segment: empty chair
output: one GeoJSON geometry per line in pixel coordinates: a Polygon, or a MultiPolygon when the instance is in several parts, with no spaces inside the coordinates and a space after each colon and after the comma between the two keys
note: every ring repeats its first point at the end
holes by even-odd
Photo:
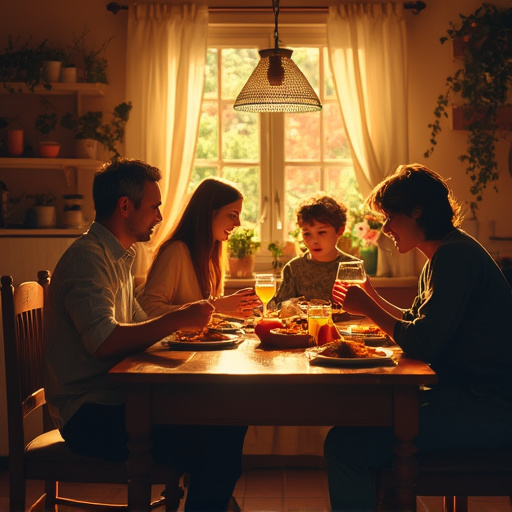
{"type": "MultiPolygon", "coordinates": [[[[121,484],[127,484],[126,464],[78,455],[68,448],[58,430],[53,427],[46,406],[41,374],[44,309],[44,298],[50,276],[48,271],[40,271],[38,275],[39,281],[24,282],[14,289],[12,276],[1,276],[1,294],[7,393],[9,447],[9,511],[25,511],[26,479],[45,481],[45,494],[39,498],[38,503],[44,501],[46,511],[54,511],[59,503],[84,509],[98,508],[103,509],[116,508],[127,509],[126,505],[96,503],[73,500],[59,496],[58,482],[121,484]],[[24,441],[27,431],[23,428],[28,415],[42,408],[43,433],[30,440],[24,441]]],[[[181,472],[172,467],[155,465],[150,481],[155,484],[166,484],[165,497],[153,503],[151,508],[165,504],[165,511],[178,510],[183,491],[180,486],[181,472]]]]}

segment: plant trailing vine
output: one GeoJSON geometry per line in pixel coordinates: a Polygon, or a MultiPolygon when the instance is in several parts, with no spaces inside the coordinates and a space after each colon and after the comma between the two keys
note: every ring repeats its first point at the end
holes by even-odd
{"type": "Polygon", "coordinates": [[[458,94],[464,101],[465,117],[468,131],[467,152],[459,156],[459,160],[466,163],[466,171],[471,181],[470,191],[477,201],[471,203],[471,211],[477,210],[477,202],[482,200],[484,188],[490,183],[497,192],[496,180],[500,177],[495,154],[495,145],[498,140],[498,108],[506,104],[507,92],[512,80],[512,8],[500,9],[489,3],[484,3],[470,16],[459,14],[461,25],[458,29],[452,22],[446,36],[441,37],[442,44],[449,40],[463,40],[463,66],[446,79],[447,91],[438,97],[434,113],[435,121],[427,126],[431,129],[430,148],[425,152],[424,157],[430,157],[437,143],[437,138],[441,130],[441,120],[448,117],[449,102],[453,94],[458,94]]]}

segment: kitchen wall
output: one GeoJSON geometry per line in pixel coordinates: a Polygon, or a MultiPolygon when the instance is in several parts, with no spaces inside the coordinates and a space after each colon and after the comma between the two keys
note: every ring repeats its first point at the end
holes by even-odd
{"type": "MultiPolygon", "coordinates": [[[[444,123],[436,149],[428,160],[422,155],[429,146],[430,131],[427,125],[432,119],[437,96],[444,91],[445,79],[459,66],[452,60],[449,42],[441,45],[439,39],[449,27],[449,22],[458,23],[459,13],[470,14],[482,3],[476,0],[426,0],[427,8],[419,14],[405,12],[408,34],[409,86],[408,104],[409,110],[410,160],[424,163],[448,178],[458,198],[469,202],[473,199],[469,192],[469,180],[465,173],[464,166],[457,157],[465,152],[466,135],[465,131],[451,131],[448,121],[444,123]]],[[[85,30],[89,31],[86,38],[95,48],[114,35],[106,51],[109,67],[108,73],[110,84],[108,95],[104,98],[88,100],[87,108],[109,110],[126,99],[124,82],[127,12],[122,10],[116,15],[106,10],[107,0],[19,0],[3,2],[0,11],[0,49],[6,48],[8,34],[25,38],[32,36],[36,42],[46,38],[66,44],[85,30]]],[[[488,236],[512,237],[512,178],[508,170],[508,153],[512,140],[509,132],[508,140],[498,142],[497,149],[500,177],[497,183],[499,191],[487,190],[479,207],[479,239],[493,254],[512,255],[512,241],[491,241],[488,236]]],[[[0,177],[14,193],[20,192],[26,185],[22,171],[10,171],[9,175],[0,173],[0,177]]],[[[329,1],[281,0],[280,23],[285,23],[287,15],[284,9],[289,6],[326,6],[329,1]]],[[[5,414],[0,410],[0,455],[6,455],[5,414]]],[[[239,6],[244,3],[237,0],[214,0],[209,5],[220,6],[239,6]]],[[[54,176],[58,194],[66,194],[66,182],[54,176]]],[[[0,378],[0,409],[5,408],[3,374],[0,378]]],[[[271,0],[254,0],[250,5],[271,6],[271,0]]],[[[494,5],[509,8],[510,0],[494,0],[494,5]]],[[[3,352],[0,356],[0,368],[3,368],[3,352]]],[[[0,117],[3,102],[6,98],[0,98],[0,117]]]]}

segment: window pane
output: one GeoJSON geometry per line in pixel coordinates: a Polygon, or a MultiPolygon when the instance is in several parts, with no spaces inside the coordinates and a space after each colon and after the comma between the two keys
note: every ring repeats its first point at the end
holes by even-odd
{"type": "Polygon", "coordinates": [[[240,188],[244,196],[242,222],[248,222],[256,224],[260,216],[259,210],[260,200],[260,178],[259,180],[260,171],[258,167],[225,167],[223,171],[223,177],[237,184],[240,188]]]}
{"type": "Polygon", "coordinates": [[[188,192],[191,193],[203,179],[209,177],[213,177],[217,175],[217,167],[212,166],[208,167],[203,167],[197,166],[193,168],[191,179],[189,183],[188,192]]]}
{"type": "Polygon", "coordinates": [[[196,151],[196,159],[205,159],[210,160],[217,159],[218,155],[218,112],[216,103],[204,101],[202,107],[202,112],[200,121],[199,132],[196,151]]]}
{"type": "Polygon", "coordinates": [[[352,166],[346,166],[348,167],[329,168],[326,170],[325,187],[326,193],[331,195],[344,204],[348,208],[357,207],[362,201],[362,197],[359,192],[355,176],[354,170],[352,166]]]}
{"type": "Polygon", "coordinates": [[[323,113],[325,126],[324,130],[325,158],[327,160],[345,159],[350,157],[350,152],[344,126],[340,114],[338,104],[331,103],[323,104],[323,113]]]}
{"type": "Polygon", "coordinates": [[[243,86],[259,62],[259,55],[257,49],[222,49],[222,98],[235,100],[243,86]]]}
{"type": "Polygon", "coordinates": [[[295,225],[295,213],[300,203],[305,199],[315,194],[320,190],[321,174],[321,169],[318,167],[287,166],[285,172],[285,188],[286,192],[285,207],[285,224],[284,229],[286,234],[294,229],[295,225]]]}
{"type": "Polygon", "coordinates": [[[320,149],[320,112],[312,113],[290,114],[285,114],[285,159],[289,161],[298,160],[307,161],[318,160],[321,154],[320,149]]]}
{"type": "Polygon", "coordinates": [[[292,59],[305,76],[312,87],[318,95],[319,93],[319,79],[320,75],[319,70],[319,48],[294,48],[293,50],[292,59]]]}
{"type": "Polygon", "coordinates": [[[217,49],[209,48],[206,57],[205,70],[204,98],[216,98],[218,95],[218,53],[217,49]]]}
{"type": "Polygon", "coordinates": [[[258,132],[259,126],[257,114],[235,111],[231,104],[223,106],[223,124],[222,147],[222,158],[229,160],[246,160],[259,161],[259,141],[258,132]]]}
{"type": "Polygon", "coordinates": [[[334,84],[331,71],[330,66],[328,55],[328,49],[324,47],[323,51],[324,67],[324,99],[336,99],[336,93],[334,88],[334,84]]]}

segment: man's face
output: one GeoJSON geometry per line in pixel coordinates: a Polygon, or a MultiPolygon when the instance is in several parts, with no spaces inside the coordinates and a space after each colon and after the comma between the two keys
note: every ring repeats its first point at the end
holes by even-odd
{"type": "Polygon", "coordinates": [[[149,240],[153,232],[154,227],[162,221],[162,216],[160,211],[161,201],[161,195],[159,186],[157,182],[146,181],[144,187],[144,191],[141,203],[138,209],[133,208],[133,203],[131,203],[131,209],[130,214],[126,218],[126,227],[133,236],[135,240],[141,242],[149,240]]]}

